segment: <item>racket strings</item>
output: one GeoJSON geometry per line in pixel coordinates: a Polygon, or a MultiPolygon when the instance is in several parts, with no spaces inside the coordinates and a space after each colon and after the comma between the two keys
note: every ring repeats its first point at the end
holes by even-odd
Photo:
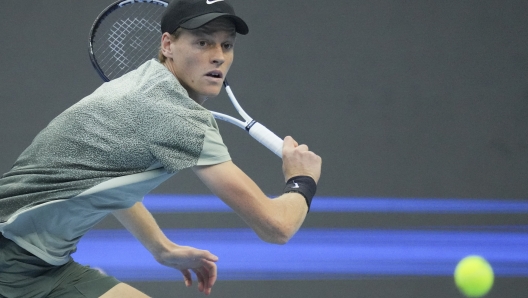
{"type": "Polygon", "coordinates": [[[101,70],[109,80],[119,77],[128,72],[136,68],[146,61],[157,57],[161,37],[160,28],[160,23],[161,15],[165,8],[162,6],[150,3],[135,3],[132,5],[127,5],[112,12],[101,21],[94,36],[92,41],[93,53],[101,70]]]}
{"type": "Polygon", "coordinates": [[[155,32],[159,30],[159,24],[153,24],[151,20],[140,18],[142,19],[134,18],[127,18],[127,19],[116,21],[113,25],[108,36],[108,40],[113,59],[118,62],[118,66],[121,70],[130,68],[129,59],[134,59],[144,61],[146,57],[134,57],[137,56],[126,52],[126,47],[132,47],[135,53],[139,52],[147,56],[147,53],[142,52],[141,49],[145,47],[149,47],[157,40],[154,38],[145,39],[145,35],[138,36],[133,33],[138,32],[151,31],[155,32]],[[127,37],[131,40],[126,41],[127,37]]]}

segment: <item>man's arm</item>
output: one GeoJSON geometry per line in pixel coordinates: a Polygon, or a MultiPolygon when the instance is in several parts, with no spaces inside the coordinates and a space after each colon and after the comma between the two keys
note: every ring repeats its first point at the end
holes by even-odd
{"type": "MultiPolygon", "coordinates": [[[[275,199],[269,199],[251,179],[233,163],[231,161],[211,166],[198,166],[193,168],[198,177],[209,187],[212,192],[220,198],[238,214],[257,234],[263,241],[284,244],[297,232],[305,219],[308,208],[304,196],[298,193],[286,193],[275,199]]],[[[286,137],[284,141],[283,154],[283,169],[285,181],[296,176],[311,176],[316,183],[320,178],[321,158],[309,150],[305,144],[300,146],[290,137],[286,137]]]]}
{"type": "Polygon", "coordinates": [[[191,269],[196,275],[199,283],[198,289],[206,294],[210,294],[211,289],[215,282],[217,277],[217,268],[215,263],[218,259],[218,257],[205,250],[201,250],[191,247],[178,245],[169,240],[159,227],[152,215],[140,201],[130,208],[116,211],[113,212],[114,216],[147,248],[157,261],[163,265],[180,270],[184,276],[186,286],[192,285],[191,269]]]}

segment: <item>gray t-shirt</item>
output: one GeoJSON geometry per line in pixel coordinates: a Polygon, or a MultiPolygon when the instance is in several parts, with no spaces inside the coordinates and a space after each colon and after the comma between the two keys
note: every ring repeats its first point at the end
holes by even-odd
{"type": "Polygon", "coordinates": [[[167,69],[157,61],[151,59],[136,70],[103,85],[94,92],[62,113],[37,135],[30,146],[22,153],[11,170],[0,179],[0,231],[8,238],[50,264],[59,265],[66,263],[82,235],[113,210],[127,208],[142,200],[145,194],[180,170],[197,165],[208,165],[221,163],[231,159],[223,142],[212,114],[188,97],[187,92],[167,69]]]}

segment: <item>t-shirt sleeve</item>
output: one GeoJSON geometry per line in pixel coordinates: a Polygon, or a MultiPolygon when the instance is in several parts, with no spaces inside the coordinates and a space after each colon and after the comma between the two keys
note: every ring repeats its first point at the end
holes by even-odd
{"type": "Polygon", "coordinates": [[[200,156],[205,138],[206,127],[193,125],[196,123],[190,122],[178,116],[173,117],[165,117],[170,121],[164,121],[164,123],[156,122],[151,131],[147,135],[147,142],[148,149],[156,160],[158,160],[169,173],[174,173],[186,168],[196,165],[200,156]]]}
{"type": "Polygon", "coordinates": [[[224,162],[231,160],[231,158],[219,132],[215,127],[209,127],[205,132],[203,147],[198,160],[197,165],[201,166],[218,164],[224,162]]]}
{"type": "Polygon", "coordinates": [[[204,144],[205,134],[211,125],[209,119],[213,117],[210,112],[205,109],[190,102],[192,100],[180,93],[171,90],[167,88],[157,88],[145,93],[146,101],[138,101],[138,107],[135,107],[139,118],[137,128],[145,143],[147,150],[152,154],[153,158],[160,162],[169,173],[174,173],[186,168],[192,167],[197,163],[204,144]]]}

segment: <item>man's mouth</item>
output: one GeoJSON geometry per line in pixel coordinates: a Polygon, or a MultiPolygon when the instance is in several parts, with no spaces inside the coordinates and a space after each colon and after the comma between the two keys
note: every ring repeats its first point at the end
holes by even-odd
{"type": "Polygon", "coordinates": [[[222,79],[223,77],[223,75],[221,71],[215,71],[217,70],[209,72],[206,75],[206,76],[214,78],[222,79]]]}

